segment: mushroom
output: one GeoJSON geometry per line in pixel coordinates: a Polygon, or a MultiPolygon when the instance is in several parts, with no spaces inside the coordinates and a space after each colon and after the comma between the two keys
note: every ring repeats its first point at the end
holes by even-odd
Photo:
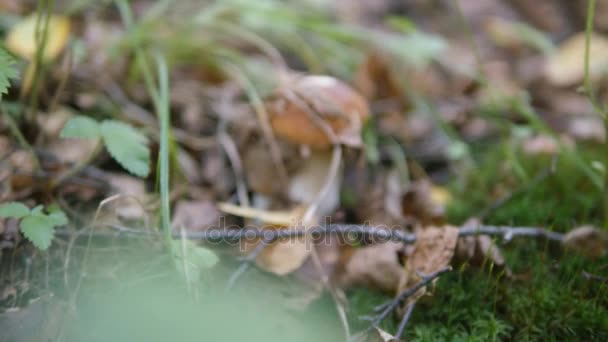
{"type": "Polygon", "coordinates": [[[364,123],[369,117],[369,110],[367,102],[364,98],[348,85],[332,77],[312,75],[299,77],[278,90],[276,95],[269,103],[270,122],[273,130],[277,136],[289,142],[321,150],[330,148],[334,144],[338,143],[357,147],[361,145],[360,131],[364,123]],[[332,135],[337,139],[332,141],[332,135]],[[331,132],[326,131],[329,127],[331,132]]]}
{"type": "Polygon", "coordinates": [[[329,76],[313,75],[298,75],[293,77],[276,91],[275,95],[268,101],[268,109],[271,127],[278,138],[301,147],[308,152],[308,158],[300,169],[292,176],[287,189],[287,195],[293,201],[310,206],[301,219],[304,224],[317,215],[328,215],[337,208],[339,200],[339,169],[341,161],[341,145],[361,147],[361,129],[370,115],[367,102],[359,93],[343,82],[329,76]],[[333,152],[328,151],[333,147],[333,152]]]}
{"type": "MultiPolygon", "coordinates": [[[[256,145],[248,146],[249,153],[244,157],[245,165],[258,166],[257,172],[248,172],[248,183],[257,192],[253,200],[255,210],[268,210],[271,206],[268,196],[277,195],[277,190],[298,205],[290,211],[290,221],[285,225],[293,225],[294,221],[304,226],[312,226],[321,216],[331,214],[339,206],[339,175],[343,145],[355,147],[361,146],[361,130],[365,122],[370,117],[367,101],[347,84],[328,76],[298,76],[289,77],[266,101],[269,123],[276,137],[285,145],[286,150],[299,151],[295,147],[299,148],[304,158],[296,163],[285,188],[278,185],[278,178],[273,169],[266,168],[270,163],[267,151],[256,145]],[[264,179],[251,179],[260,176],[264,179]]],[[[268,271],[281,275],[290,273],[301,267],[312,251],[309,242],[300,240],[274,241],[256,257],[257,264],[268,271]]],[[[273,227],[277,224],[265,222],[273,227]]]]}

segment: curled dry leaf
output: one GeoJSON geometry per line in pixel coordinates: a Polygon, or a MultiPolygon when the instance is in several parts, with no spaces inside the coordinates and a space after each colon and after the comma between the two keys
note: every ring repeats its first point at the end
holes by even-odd
{"type": "Polygon", "coordinates": [[[276,92],[275,96],[267,102],[271,126],[277,137],[296,144],[307,145],[317,149],[327,149],[334,143],[340,143],[353,146],[361,146],[361,130],[365,122],[369,117],[369,110],[367,101],[348,85],[332,77],[315,75],[295,76],[276,92]],[[327,134],[335,135],[336,141],[332,141],[332,137],[327,134]]]}
{"type": "Polygon", "coordinates": [[[416,242],[413,246],[413,250],[408,252],[406,266],[408,270],[426,275],[441,270],[450,264],[458,239],[458,235],[459,229],[452,226],[445,226],[443,227],[430,227],[420,230],[417,234],[416,242]]]}
{"type": "Polygon", "coordinates": [[[607,254],[608,250],[608,232],[605,231],[592,226],[582,226],[569,231],[564,237],[562,243],[565,249],[593,258],[599,258],[607,254]]]}
{"type": "MultiPolygon", "coordinates": [[[[475,236],[467,236],[459,239],[458,242],[455,253],[455,259],[459,262],[467,262],[476,266],[480,266],[487,262],[490,262],[499,267],[505,267],[505,261],[499,248],[489,236],[485,235],[479,235],[475,236]]],[[[510,275],[510,270],[506,267],[506,274],[510,275]]]]}
{"type": "Polygon", "coordinates": [[[355,87],[369,100],[379,100],[386,99],[398,101],[401,109],[407,106],[402,97],[402,91],[393,71],[391,70],[386,58],[376,54],[370,54],[359,68],[355,77],[355,87]]]}
{"type": "MultiPolygon", "coordinates": [[[[419,275],[427,275],[440,270],[450,265],[458,240],[458,235],[459,229],[452,226],[446,226],[442,227],[430,227],[417,231],[416,243],[411,248],[407,248],[407,258],[405,267],[406,271],[400,280],[398,293],[404,291],[419,282],[419,275]]],[[[409,298],[408,301],[414,301],[422,296],[426,291],[424,287],[414,295],[409,298]]]]}
{"type": "MultiPolygon", "coordinates": [[[[584,31],[576,34],[561,44],[559,48],[547,61],[545,69],[545,76],[550,83],[555,86],[569,86],[579,84],[583,81],[584,74],[585,42],[586,39],[584,31]]],[[[590,56],[590,74],[595,79],[600,78],[605,72],[608,65],[608,39],[602,35],[594,32],[591,37],[590,56]]]]}
{"type": "Polygon", "coordinates": [[[343,256],[344,262],[343,269],[337,277],[337,282],[341,287],[360,286],[364,286],[379,289],[388,293],[394,293],[397,289],[399,282],[405,275],[405,271],[399,260],[399,255],[403,248],[401,243],[389,241],[384,243],[358,248],[353,248],[343,256]]]}
{"type": "MultiPolygon", "coordinates": [[[[257,265],[263,269],[278,275],[286,275],[296,270],[303,265],[311,252],[312,244],[311,240],[309,236],[291,238],[287,240],[277,241],[265,247],[256,260],[257,265]]],[[[305,207],[297,207],[290,211],[267,211],[254,208],[245,207],[241,207],[226,203],[219,203],[218,208],[223,212],[246,218],[255,220],[262,223],[264,228],[270,227],[279,229],[297,226],[299,222],[304,227],[310,226],[312,223],[301,222],[302,216],[305,210],[305,207]]],[[[241,241],[241,248],[246,252],[252,252],[260,242],[259,238],[254,241],[241,241]]]]}

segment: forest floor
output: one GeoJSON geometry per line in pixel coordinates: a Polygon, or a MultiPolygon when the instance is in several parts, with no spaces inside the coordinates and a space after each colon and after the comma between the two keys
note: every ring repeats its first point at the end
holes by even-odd
{"type": "Polygon", "coordinates": [[[196,341],[200,340],[391,341],[608,340],[608,221],[606,115],[608,51],[607,1],[539,1],[535,7],[518,0],[399,1],[389,0],[230,0],[176,1],[0,0],[0,267],[0,341],[196,341]]]}

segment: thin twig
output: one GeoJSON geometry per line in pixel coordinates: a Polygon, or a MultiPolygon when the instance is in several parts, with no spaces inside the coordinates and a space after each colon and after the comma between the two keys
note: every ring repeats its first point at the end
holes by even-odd
{"type": "Polygon", "coordinates": [[[596,281],[608,283],[608,277],[605,277],[589,273],[587,271],[583,271],[582,274],[583,277],[588,280],[594,280],[596,281]]]}
{"type": "MultiPolygon", "coordinates": [[[[183,236],[185,239],[215,242],[219,241],[230,242],[254,238],[268,238],[272,240],[302,237],[307,234],[316,237],[326,234],[344,234],[369,237],[382,241],[395,241],[407,244],[412,244],[416,242],[416,235],[399,230],[362,225],[348,224],[331,224],[323,226],[317,226],[306,229],[295,229],[291,228],[279,229],[242,228],[238,229],[211,229],[203,231],[189,232],[183,236]]],[[[516,237],[538,237],[560,242],[563,240],[563,234],[536,227],[520,227],[480,225],[461,228],[459,232],[459,237],[478,235],[486,235],[501,236],[504,240],[509,241],[516,237]]],[[[142,236],[161,236],[156,230],[146,230],[134,229],[118,225],[107,225],[115,230],[114,232],[95,232],[93,237],[142,236]]],[[[57,230],[57,236],[71,236],[75,232],[64,230],[57,230]]],[[[173,233],[173,238],[182,238],[180,234],[173,233]]]]}
{"type": "Polygon", "coordinates": [[[230,162],[235,177],[236,187],[239,203],[242,206],[249,207],[250,205],[245,177],[241,159],[236,145],[232,138],[226,133],[226,121],[220,121],[218,131],[218,140],[230,162]]]}
{"type": "Polygon", "coordinates": [[[391,301],[391,303],[373,320],[371,325],[368,329],[368,332],[375,327],[378,327],[379,324],[405,300],[413,295],[419,290],[424,287],[444,273],[445,273],[451,270],[451,267],[446,267],[433,273],[426,275],[421,276],[422,280],[418,283],[412,287],[404,291],[391,301]]]}
{"type": "Polygon", "coordinates": [[[405,313],[400,323],[397,331],[394,336],[396,340],[400,340],[405,330],[405,328],[410,318],[412,313],[415,306],[415,302],[412,302],[407,308],[405,313]]]}

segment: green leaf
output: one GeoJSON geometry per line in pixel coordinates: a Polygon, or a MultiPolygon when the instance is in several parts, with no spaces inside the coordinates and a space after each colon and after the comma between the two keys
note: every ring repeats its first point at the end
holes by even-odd
{"type": "Polygon", "coordinates": [[[43,206],[41,205],[39,205],[31,209],[30,215],[44,215],[43,210],[43,206]]]}
{"type": "Polygon", "coordinates": [[[75,116],[68,121],[63,128],[60,135],[63,138],[99,138],[100,134],[100,130],[98,122],[93,119],[89,117],[83,116],[75,116]]]}
{"type": "Polygon", "coordinates": [[[16,79],[18,76],[15,59],[2,47],[0,47],[0,100],[2,95],[7,93],[10,86],[10,79],[16,79]]]}
{"type": "Polygon", "coordinates": [[[131,126],[124,123],[112,120],[108,120],[101,123],[101,133],[105,145],[111,156],[127,170],[133,174],[142,177],[147,177],[150,171],[150,152],[147,146],[147,141],[146,137],[131,126]]]}
{"type": "Polygon", "coordinates": [[[54,226],[60,226],[64,225],[68,223],[68,219],[64,212],[62,211],[58,208],[52,208],[54,209],[48,208],[49,213],[48,217],[52,222],[54,226]]]}
{"type": "Polygon", "coordinates": [[[30,209],[22,203],[18,202],[11,202],[5,203],[0,205],[0,218],[6,218],[10,217],[14,218],[19,219],[26,216],[30,214],[30,209]]]}
{"type": "Polygon", "coordinates": [[[39,250],[46,250],[50,245],[54,236],[55,220],[49,216],[43,215],[29,215],[22,220],[20,226],[22,232],[26,238],[34,244],[39,250]]]}

